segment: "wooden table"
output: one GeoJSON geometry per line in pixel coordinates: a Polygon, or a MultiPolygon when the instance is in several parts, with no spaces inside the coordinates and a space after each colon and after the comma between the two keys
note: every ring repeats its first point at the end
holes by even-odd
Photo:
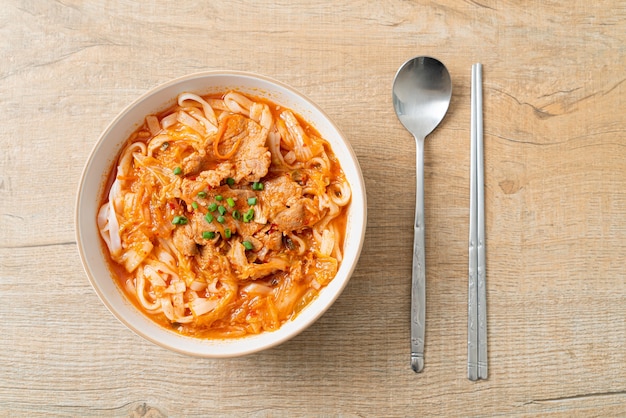
{"type": "Polygon", "coordinates": [[[3,1],[0,7],[0,101],[2,112],[0,143],[0,416],[9,416],[525,416],[626,416],[626,1],[519,2],[515,1],[339,1],[335,2],[287,1],[138,2],[134,1],[3,1]],[[188,73],[219,69],[236,69],[270,75],[299,89],[327,111],[349,138],[362,166],[369,202],[368,229],[361,259],[351,282],[334,306],[313,326],[289,342],[263,353],[229,360],[198,359],[175,354],[143,340],[115,320],[92,290],[78,258],[73,221],[76,188],[84,164],[101,131],[124,106],[155,85],[188,73]],[[414,55],[432,55],[446,63],[452,75],[454,92],[448,115],[425,144],[427,272],[426,367],[421,375],[409,369],[409,329],[411,250],[415,179],[414,141],[393,113],[390,88],[396,69],[414,55]],[[485,155],[489,380],[470,383],[466,376],[470,119],[470,67],[475,61],[484,64],[485,155]]]}

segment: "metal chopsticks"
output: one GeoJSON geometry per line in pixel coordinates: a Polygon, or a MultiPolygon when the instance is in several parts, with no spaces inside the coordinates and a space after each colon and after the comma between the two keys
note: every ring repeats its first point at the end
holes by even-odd
{"type": "Polygon", "coordinates": [[[469,261],[468,334],[468,379],[473,380],[486,379],[488,375],[487,346],[486,287],[485,283],[486,273],[485,247],[484,200],[484,176],[482,93],[482,66],[479,62],[472,66],[471,79],[471,137],[470,212],[469,261]]]}

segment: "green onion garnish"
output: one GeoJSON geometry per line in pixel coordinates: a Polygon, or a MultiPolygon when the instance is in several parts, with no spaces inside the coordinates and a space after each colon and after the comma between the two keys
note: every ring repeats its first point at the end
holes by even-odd
{"type": "Polygon", "coordinates": [[[194,201],[193,203],[192,201],[192,205],[193,209],[197,210],[199,206],[198,207],[198,203],[194,201]]]}
{"type": "Polygon", "coordinates": [[[226,239],[229,239],[231,237],[232,233],[230,229],[226,228],[224,231],[224,235],[226,239]]]}
{"type": "Polygon", "coordinates": [[[257,204],[257,198],[255,197],[251,197],[247,199],[247,201],[248,205],[253,206],[257,204]]]}
{"type": "Polygon", "coordinates": [[[223,196],[221,195],[216,195],[215,198],[217,201],[221,201],[223,200],[223,196]]]}
{"type": "Polygon", "coordinates": [[[254,217],[254,209],[250,209],[244,214],[243,218],[244,222],[250,222],[254,217]]]}
{"type": "Polygon", "coordinates": [[[253,248],[253,246],[251,242],[247,241],[243,241],[242,243],[243,245],[246,249],[247,250],[252,250],[253,248]]]}
{"type": "Polygon", "coordinates": [[[221,215],[217,217],[217,221],[222,224],[225,222],[225,217],[221,215]]]}
{"type": "Polygon", "coordinates": [[[252,189],[258,191],[263,190],[264,188],[263,184],[259,182],[254,182],[252,185],[252,189]]]}
{"type": "Polygon", "coordinates": [[[213,221],[214,217],[209,211],[205,216],[205,220],[209,223],[211,223],[213,221]]]}
{"type": "Polygon", "coordinates": [[[225,207],[223,206],[218,206],[218,208],[217,209],[220,214],[220,215],[224,215],[226,212],[227,211],[225,207]]]}
{"type": "Polygon", "coordinates": [[[233,198],[229,197],[226,200],[228,204],[230,207],[234,207],[235,206],[235,202],[233,198]]]}
{"type": "Polygon", "coordinates": [[[179,175],[183,172],[182,171],[181,167],[178,167],[178,166],[173,169],[173,174],[178,175],[179,175]]]}
{"type": "Polygon", "coordinates": [[[228,177],[226,180],[226,182],[229,186],[233,186],[235,184],[235,180],[234,178],[228,177]]]}
{"type": "Polygon", "coordinates": [[[206,198],[207,194],[205,191],[200,191],[199,193],[198,191],[197,197],[202,198],[206,198]]]}
{"type": "Polygon", "coordinates": [[[215,232],[211,231],[204,231],[202,234],[202,236],[203,238],[208,240],[209,239],[214,239],[215,237],[215,232]]]}
{"type": "Polygon", "coordinates": [[[177,216],[174,217],[172,221],[172,224],[179,225],[183,225],[187,224],[188,221],[186,217],[177,215],[177,216]]]}
{"type": "Polygon", "coordinates": [[[232,213],[233,218],[236,220],[240,220],[241,218],[241,214],[238,210],[234,210],[232,213]]]}
{"type": "Polygon", "coordinates": [[[215,212],[213,211],[217,210],[218,206],[216,203],[212,203],[208,205],[208,210],[211,212],[215,212]]]}

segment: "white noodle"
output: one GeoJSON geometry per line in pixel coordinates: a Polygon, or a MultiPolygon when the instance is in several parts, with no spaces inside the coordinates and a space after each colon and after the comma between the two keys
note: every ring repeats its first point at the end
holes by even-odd
{"type": "Polygon", "coordinates": [[[296,153],[292,150],[291,150],[284,155],[284,161],[289,165],[293,165],[297,160],[297,158],[296,153]]]}
{"type": "Polygon", "coordinates": [[[204,116],[208,121],[211,125],[217,129],[217,119],[214,111],[211,105],[206,101],[199,96],[195,94],[191,93],[184,93],[178,96],[178,102],[179,106],[184,107],[184,102],[189,100],[194,101],[201,104],[202,108],[203,108],[204,116]]]}
{"type": "Polygon", "coordinates": [[[143,269],[139,268],[136,276],[137,280],[136,293],[139,301],[144,308],[149,311],[153,311],[161,307],[161,303],[159,299],[152,303],[149,302],[145,297],[145,278],[143,273],[143,269]]]}
{"type": "Polygon", "coordinates": [[[193,315],[188,315],[186,316],[185,316],[177,318],[176,322],[181,324],[185,324],[193,322],[194,318],[193,315]]]}
{"type": "Polygon", "coordinates": [[[150,132],[153,137],[157,135],[161,130],[160,124],[157,117],[153,115],[151,115],[146,117],[146,125],[147,125],[150,132]]]}
{"type": "Polygon", "coordinates": [[[159,148],[161,148],[164,143],[171,141],[171,139],[168,135],[164,134],[159,134],[161,135],[156,136],[150,140],[148,147],[148,150],[147,155],[149,156],[153,156],[154,151],[159,148]]]}
{"type": "Polygon", "coordinates": [[[257,283],[250,283],[241,288],[241,291],[250,294],[256,294],[265,296],[270,294],[271,293],[273,289],[271,287],[257,283]]]}
{"type": "Polygon", "coordinates": [[[306,252],[307,248],[306,242],[296,235],[292,233],[287,234],[287,235],[293,242],[297,244],[298,248],[298,255],[302,255],[306,252]]]}
{"type": "Polygon", "coordinates": [[[117,169],[117,176],[127,176],[131,173],[132,165],[133,155],[138,152],[143,155],[147,155],[147,148],[146,144],[140,141],[138,141],[131,144],[124,149],[120,158],[117,169]]]}
{"type": "Polygon", "coordinates": [[[99,211],[97,220],[100,233],[106,244],[112,256],[116,257],[121,253],[122,249],[121,239],[119,229],[119,224],[113,207],[113,203],[110,200],[102,206],[99,211]]]}
{"type": "Polygon", "coordinates": [[[185,282],[180,280],[176,281],[172,280],[170,285],[166,288],[164,292],[174,294],[178,293],[182,293],[186,291],[186,287],[185,282]]]}
{"type": "Polygon", "coordinates": [[[198,133],[202,135],[207,135],[207,130],[200,122],[185,111],[181,110],[178,114],[177,120],[184,125],[189,127],[198,133]]]}
{"type": "Polygon", "coordinates": [[[170,295],[166,295],[158,299],[159,300],[164,314],[172,323],[175,319],[174,314],[174,308],[173,308],[171,300],[170,295]]]}
{"type": "Polygon", "coordinates": [[[273,119],[270,111],[268,105],[264,104],[253,102],[250,107],[250,118],[258,123],[264,128],[268,130],[272,128],[273,123],[273,119]]]}
{"type": "Polygon", "coordinates": [[[204,290],[207,288],[207,283],[197,280],[195,280],[190,284],[189,289],[196,292],[198,292],[204,290]]]}
{"type": "MultiPolygon", "coordinates": [[[[318,168],[315,166],[319,166],[319,170],[320,169],[324,171],[328,171],[330,168],[330,163],[327,159],[327,158],[323,158],[320,156],[319,156],[311,158],[309,161],[306,162],[306,167],[309,168],[318,168]]],[[[323,154],[324,156],[325,157],[325,154],[323,154]]]]}
{"type": "Polygon", "coordinates": [[[350,200],[351,196],[351,190],[347,182],[343,182],[339,183],[332,184],[329,188],[329,195],[331,200],[336,204],[340,206],[344,206],[348,204],[350,200]]]}
{"type": "MultiPolygon", "coordinates": [[[[334,258],[336,258],[338,263],[341,263],[343,259],[342,250],[341,246],[340,245],[336,245],[335,244],[333,253],[334,258]]],[[[336,237],[339,236],[339,233],[335,224],[332,228],[336,237]]]]}
{"type": "Polygon", "coordinates": [[[146,265],[143,270],[143,274],[150,282],[154,286],[165,287],[167,286],[166,281],[167,277],[162,277],[151,265],[146,265]]]}
{"type": "Polygon", "coordinates": [[[214,125],[207,119],[205,118],[203,113],[199,109],[195,108],[188,108],[187,111],[192,117],[199,121],[204,128],[207,135],[217,132],[218,128],[214,125]]]}
{"type": "Polygon", "coordinates": [[[198,298],[189,303],[189,307],[196,317],[207,313],[215,309],[218,305],[218,301],[214,299],[198,298]]]}
{"type": "Polygon", "coordinates": [[[174,113],[168,115],[164,117],[161,121],[161,125],[163,129],[166,129],[172,126],[177,123],[178,119],[178,112],[174,112],[174,113]]]}
{"type": "Polygon", "coordinates": [[[228,92],[224,97],[224,102],[230,111],[244,115],[249,117],[249,110],[252,104],[252,101],[240,94],[235,92],[228,92]]]}
{"type": "Polygon", "coordinates": [[[295,153],[298,161],[305,162],[310,160],[313,156],[311,147],[306,145],[309,141],[304,131],[291,111],[286,110],[281,113],[279,117],[283,120],[293,142],[293,150],[295,153]]]}
{"type": "Polygon", "coordinates": [[[325,229],[322,233],[319,252],[325,256],[330,256],[332,252],[335,245],[335,232],[331,229],[325,229]]]}
{"type": "Polygon", "coordinates": [[[176,293],[172,295],[172,304],[173,302],[175,320],[178,322],[184,315],[185,311],[185,305],[184,298],[182,293],[176,293]]]}

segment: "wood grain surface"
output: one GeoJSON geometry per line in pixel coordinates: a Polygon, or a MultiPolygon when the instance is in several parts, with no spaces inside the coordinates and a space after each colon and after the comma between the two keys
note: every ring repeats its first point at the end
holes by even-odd
{"type": "Polygon", "coordinates": [[[568,2],[383,0],[293,1],[2,1],[0,5],[0,274],[0,416],[182,416],[346,416],[626,416],[626,2],[573,0],[568,2]],[[195,359],[164,350],[131,333],[110,314],[90,286],[78,256],[73,223],[76,190],[83,166],[100,133],[121,109],[150,88],[183,74],[220,69],[254,71],[293,85],[320,105],[347,135],[359,159],[366,183],[369,208],[367,235],[361,258],[352,280],[338,301],[316,324],[292,340],[266,352],[229,360],[195,359]],[[393,115],[390,87],[397,68],[408,58],[431,54],[446,63],[452,75],[454,91],[449,113],[425,146],[427,301],[425,371],[414,375],[409,366],[409,327],[411,251],[415,185],[414,141],[393,115]],[[489,379],[472,383],[466,378],[470,117],[470,67],[476,61],[484,65],[484,101],[489,379]]]}

